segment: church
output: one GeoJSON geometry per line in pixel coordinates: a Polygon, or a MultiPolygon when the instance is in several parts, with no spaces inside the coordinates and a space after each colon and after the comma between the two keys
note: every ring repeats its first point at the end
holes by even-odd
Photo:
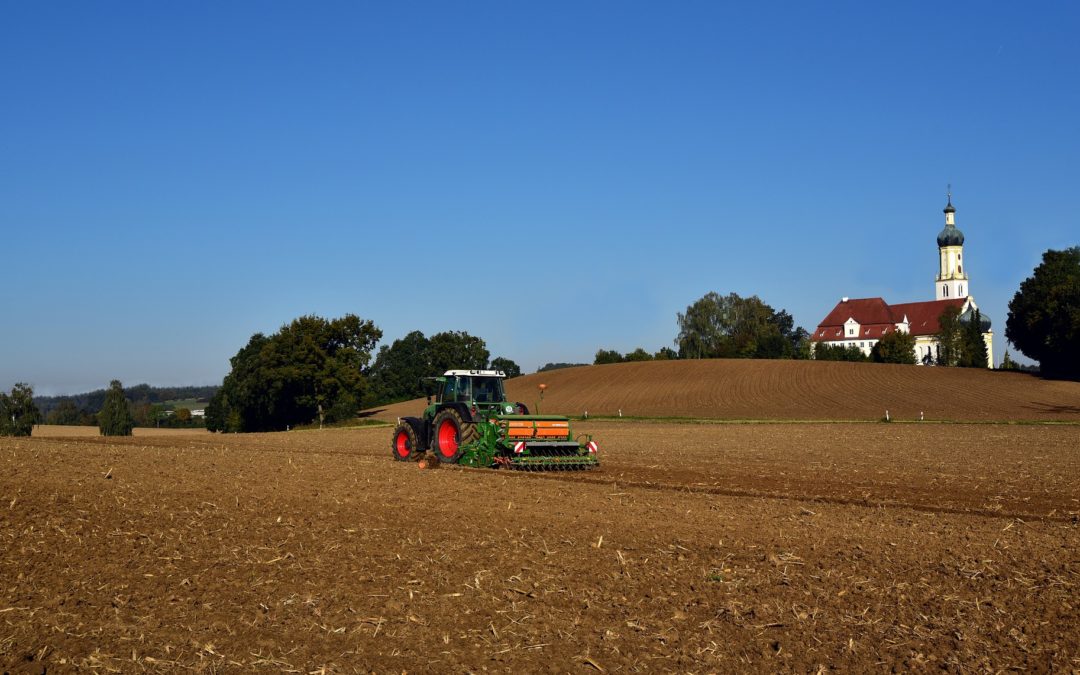
{"type": "MultiPolygon", "coordinates": [[[[958,308],[962,323],[973,320],[977,306],[971,293],[968,276],[964,271],[963,249],[964,235],[955,225],[956,210],[952,204],[950,191],[945,209],[945,225],[937,237],[939,256],[939,270],[935,280],[935,300],[888,305],[881,297],[856,299],[844,297],[820,323],[811,336],[812,344],[825,343],[835,346],[856,346],[867,356],[880,338],[891,331],[907,332],[914,336],[916,363],[923,365],[934,364],[938,356],[938,343],[936,336],[939,331],[938,318],[947,307],[958,308]]],[[[993,368],[993,358],[991,321],[980,315],[982,334],[986,344],[988,359],[987,368],[993,368]]]]}

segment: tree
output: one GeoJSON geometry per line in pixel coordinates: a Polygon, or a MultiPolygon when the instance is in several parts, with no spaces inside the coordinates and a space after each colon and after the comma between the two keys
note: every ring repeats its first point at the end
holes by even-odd
{"type": "Polygon", "coordinates": [[[784,310],[777,311],[754,296],[744,298],[734,293],[723,296],[711,291],[688,307],[686,312],[676,315],[680,330],[676,341],[680,358],[793,358],[796,346],[805,338],[806,330],[795,328],[792,316],[784,310]]]}
{"type": "Polygon", "coordinates": [[[1006,348],[1000,368],[1000,369],[1008,371],[1019,370],[1019,366],[1011,357],[1008,350],[1006,348]]]}
{"type": "Polygon", "coordinates": [[[106,394],[103,405],[98,414],[98,423],[101,435],[106,436],[131,436],[134,423],[127,399],[120,381],[113,379],[106,394]]]}
{"type": "Polygon", "coordinates": [[[560,369],[586,366],[590,364],[582,363],[567,363],[563,362],[553,363],[550,362],[539,368],[538,367],[537,373],[560,369]]]}
{"type": "Polygon", "coordinates": [[[0,393],[0,436],[14,436],[23,437],[32,435],[33,427],[41,420],[41,414],[33,399],[33,390],[31,386],[25,383],[16,383],[10,394],[0,393]]]}
{"type": "Polygon", "coordinates": [[[372,323],[350,314],[338,319],[328,320],[311,315],[295,319],[269,338],[257,333],[230,361],[232,368],[208,406],[207,427],[215,431],[265,431],[282,430],[299,424],[335,422],[355,415],[368,385],[364,370],[370,360],[370,354],[383,333],[372,323]]]}
{"type": "Polygon", "coordinates": [[[192,421],[192,414],[190,409],[183,407],[181,407],[174,410],[174,418],[178,423],[187,424],[192,421]]]}
{"type": "Polygon", "coordinates": [[[1039,362],[1042,374],[1050,377],[1080,380],[1080,247],[1073,247],[1062,251],[1048,250],[1043,255],[1042,261],[1030,277],[1023,281],[1010,303],[1005,333],[1007,338],[1021,353],[1039,362]]]}
{"type": "Polygon", "coordinates": [[[497,357],[491,361],[491,368],[495,370],[499,370],[504,372],[508,378],[520,377],[521,373],[521,368],[513,361],[507,358],[501,357],[497,357]]]}
{"type": "Polygon", "coordinates": [[[594,365],[608,364],[615,363],[620,363],[624,361],[623,355],[619,352],[615,350],[607,350],[601,349],[596,352],[594,361],[594,365]]]}
{"type": "Polygon", "coordinates": [[[643,347],[639,347],[633,351],[626,354],[623,361],[630,362],[650,361],[654,359],[654,357],[651,353],[646,351],[643,347]]]}
{"type": "Polygon", "coordinates": [[[491,356],[483,339],[470,335],[463,331],[449,331],[433,335],[430,339],[430,356],[432,369],[440,375],[447,370],[454,369],[485,369],[491,356]]]}
{"type": "Polygon", "coordinates": [[[960,310],[952,305],[944,309],[938,318],[939,330],[935,337],[938,344],[938,351],[936,365],[943,366],[954,366],[959,363],[963,348],[963,325],[960,319],[960,310]]]}
{"type": "Polygon", "coordinates": [[[654,360],[675,360],[679,358],[679,356],[677,352],[671,348],[664,346],[654,354],[654,360]]]}
{"type": "Polygon", "coordinates": [[[370,406],[413,399],[421,396],[425,393],[421,383],[421,378],[440,374],[445,371],[436,372],[431,362],[430,341],[419,331],[414,331],[388,345],[384,345],[380,348],[370,372],[371,380],[371,392],[365,402],[370,406]]]}
{"type": "Polygon", "coordinates": [[[820,361],[864,362],[871,360],[859,347],[853,345],[845,346],[839,344],[835,345],[831,345],[828,343],[822,342],[816,344],[813,349],[813,359],[820,361]]]}
{"type": "Polygon", "coordinates": [[[54,409],[47,414],[45,423],[51,425],[79,425],[81,414],[79,409],[71,398],[65,398],[60,401],[54,409]]]}
{"type": "Polygon", "coordinates": [[[988,364],[988,356],[985,341],[982,334],[981,319],[981,312],[976,308],[967,321],[962,321],[961,352],[957,365],[964,367],[986,368],[988,364]]]}
{"type": "Polygon", "coordinates": [[[876,362],[885,363],[915,365],[916,361],[915,354],[915,337],[910,333],[893,329],[881,337],[871,350],[871,359],[876,362]]]}

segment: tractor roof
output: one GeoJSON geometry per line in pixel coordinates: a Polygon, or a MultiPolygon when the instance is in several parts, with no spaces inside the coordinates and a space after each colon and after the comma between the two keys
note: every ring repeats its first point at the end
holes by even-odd
{"type": "Polygon", "coordinates": [[[444,376],[480,376],[506,378],[504,371],[494,370],[449,370],[444,373],[444,376]]]}

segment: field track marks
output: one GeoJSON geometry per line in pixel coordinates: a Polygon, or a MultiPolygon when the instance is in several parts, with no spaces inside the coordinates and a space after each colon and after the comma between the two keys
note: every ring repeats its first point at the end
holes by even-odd
{"type": "Polygon", "coordinates": [[[927,513],[966,515],[998,519],[1068,523],[1078,523],[1080,517],[1073,515],[1050,515],[989,509],[936,506],[902,501],[792,493],[782,493],[739,488],[666,483],[639,480],[609,479],[596,471],[582,472],[543,472],[509,471],[461,467],[451,469],[472,473],[502,476],[512,475],[517,479],[532,479],[611,486],[616,489],[631,488],[668,492],[801,502],[880,509],[907,509],[927,513]]]}

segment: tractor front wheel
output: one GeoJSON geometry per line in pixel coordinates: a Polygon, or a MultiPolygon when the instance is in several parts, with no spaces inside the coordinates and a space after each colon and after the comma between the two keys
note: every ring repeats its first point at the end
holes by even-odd
{"type": "Polygon", "coordinates": [[[403,421],[398,424],[395,429],[392,438],[392,451],[394,459],[398,461],[409,461],[416,458],[416,454],[420,449],[416,431],[412,425],[403,421]]]}
{"type": "Polygon", "coordinates": [[[438,413],[435,417],[432,426],[432,450],[438,457],[441,462],[450,463],[457,463],[463,453],[462,446],[474,441],[478,438],[478,431],[474,423],[464,421],[457,411],[451,408],[446,408],[438,413]]]}

